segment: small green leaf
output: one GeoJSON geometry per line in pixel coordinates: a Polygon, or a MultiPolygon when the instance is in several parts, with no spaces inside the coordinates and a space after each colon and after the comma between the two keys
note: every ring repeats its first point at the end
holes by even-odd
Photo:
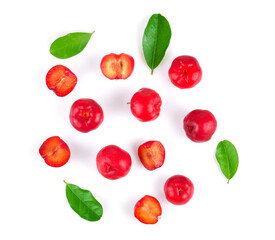
{"type": "Polygon", "coordinates": [[[228,180],[227,184],[229,181],[235,174],[238,168],[239,162],[238,154],[236,149],[234,145],[229,141],[227,140],[226,140],[219,142],[219,143],[216,150],[216,158],[224,175],[228,180]]]}
{"type": "Polygon", "coordinates": [[[90,33],[78,32],[74,32],[76,33],[70,33],[57,39],[51,44],[50,49],[50,53],[54,56],[61,59],[66,59],[76,55],[82,51],[86,46],[90,39],[90,38],[94,32],[90,33]]]}
{"type": "Polygon", "coordinates": [[[73,184],[69,184],[64,181],[66,185],[66,196],[69,203],[72,209],[81,217],[89,221],[97,221],[101,218],[103,214],[103,210],[102,206],[94,197],[90,191],[86,190],[84,190],[73,184]]]}
{"type": "Polygon", "coordinates": [[[153,14],[149,20],[144,32],[142,44],[144,56],[148,66],[149,66],[151,70],[151,74],[153,74],[153,70],[159,65],[162,60],[169,45],[171,37],[171,29],[169,23],[165,17],[160,14],[153,14]]]}

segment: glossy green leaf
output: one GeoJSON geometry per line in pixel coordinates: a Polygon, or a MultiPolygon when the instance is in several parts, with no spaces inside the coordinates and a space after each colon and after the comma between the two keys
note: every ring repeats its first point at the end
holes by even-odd
{"type": "Polygon", "coordinates": [[[76,55],[82,51],[85,48],[91,37],[94,32],[90,33],[78,32],[74,32],[76,33],[70,33],[57,39],[51,44],[50,49],[50,53],[54,56],[61,59],[66,59],[76,55]]]}
{"type": "Polygon", "coordinates": [[[224,175],[228,180],[227,184],[229,181],[235,174],[238,168],[239,163],[239,159],[237,151],[235,147],[231,142],[227,140],[224,140],[220,142],[219,143],[216,150],[216,158],[224,175]]]}
{"type": "Polygon", "coordinates": [[[66,184],[66,196],[69,203],[72,209],[81,217],[89,221],[97,221],[101,218],[103,214],[103,210],[102,206],[94,197],[90,191],[82,189],[77,186],[73,184],[69,184],[64,181],[66,184]]]}
{"type": "Polygon", "coordinates": [[[151,74],[153,74],[153,70],[158,66],[164,57],[166,51],[169,45],[171,37],[171,30],[170,25],[166,18],[160,14],[153,14],[149,20],[144,32],[142,44],[144,56],[148,66],[149,66],[151,70],[151,74]]]}

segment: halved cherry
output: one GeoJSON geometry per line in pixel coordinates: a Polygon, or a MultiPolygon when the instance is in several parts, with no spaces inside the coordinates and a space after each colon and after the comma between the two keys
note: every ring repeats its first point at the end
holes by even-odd
{"type": "Polygon", "coordinates": [[[134,208],[134,214],[137,219],[141,222],[145,224],[154,224],[158,222],[159,217],[162,213],[162,209],[160,204],[158,200],[152,196],[146,195],[144,197],[139,200],[136,204],[134,208]]]}
{"type": "Polygon", "coordinates": [[[46,76],[46,84],[49,89],[54,91],[57,96],[63,97],[69,94],[74,88],[77,82],[77,78],[75,74],[69,69],[66,67],[62,65],[56,65],[49,70],[46,76]]]}
{"type": "Polygon", "coordinates": [[[138,153],[140,160],[146,169],[150,170],[151,171],[162,166],[164,162],[165,158],[165,151],[164,147],[161,142],[157,141],[149,141],[139,146],[138,151],[138,153]]]}
{"type": "Polygon", "coordinates": [[[100,65],[102,73],[108,78],[112,80],[115,79],[125,79],[129,77],[132,73],[134,68],[134,60],[132,56],[123,53],[118,55],[113,53],[112,53],[103,57],[103,58],[100,65]]]}
{"type": "Polygon", "coordinates": [[[70,150],[68,146],[61,138],[57,136],[53,136],[44,141],[40,148],[39,147],[39,152],[42,157],[45,161],[46,164],[53,167],[60,167],[66,164],[68,161],[70,157],[70,150]]]}

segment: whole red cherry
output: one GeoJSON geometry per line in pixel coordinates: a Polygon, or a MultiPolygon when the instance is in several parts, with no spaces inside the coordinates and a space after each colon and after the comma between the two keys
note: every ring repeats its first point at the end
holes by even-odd
{"type": "Polygon", "coordinates": [[[129,153],[115,145],[108,145],[99,151],[97,155],[96,160],[97,168],[101,175],[108,179],[113,180],[121,178],[127,175],[130,170],[132,163],[129,153]]]}
{"type": "Polygon", "coordinates": [[[202,75],[202,71],[197,59],[191,56],[184,55],[178,57],[174,59],[170,68],[168,72],[169,77],[172,83],[179,88],[183,89],[190,88],[194,87],[196,85],[201,81],[202,75]]]}
{"type": "Polygon", "coordinates": [[[77,130],[81,132],[86,133],[99,127],[102,122],[104,118],[103,110],[102,109],[100,105],[95,101],[91,99],[85,98],[75,101],[71,107],[70,114],[70,121],[73,127],[77,130]]]}
{"type": "Polygon", "coordinates": [[[169,178],[168,178],[164,186],[164,190],[166,198],[168,201],[176,205],[181,205],[185,204],[192,198],[194,191],[194,186],[190,179],[182,175],[175,175],[169,178]]]}
{"type": "Polygon", "coordinates": [[[184,119],[183,123],[183,127],[185,131],[188,138],[195,142],[205,142],[211,139],[212,136],[216,130],[217,126],[217,122],[214,116],[210,111],[197,109],[190,112],[184,119]]]}
{"type": "Polygon", "coordinates": [[[151,89],[147,88],[141,88],[139,91],[134,94],[131,100],[130,105],[132,114],[140,121],[144,122],[154,120],[158,117],[160,113],[160,109],[162,102],[160,97],[158,93],[155,91],[151,89]]]}

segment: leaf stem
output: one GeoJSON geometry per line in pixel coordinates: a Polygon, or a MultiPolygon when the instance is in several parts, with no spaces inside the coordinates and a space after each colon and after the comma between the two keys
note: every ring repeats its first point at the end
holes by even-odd
{"type": "Polygon", "coordinates": [[[153,71],[154,69],[152,67],[151,71],[151,75],[153,75],[153,71]]]}
{"type": "Polygon", "coordinates": [[[68,184],[64,179],[63,182],[67,185],[68,184]]]}
{"type": "Polygon", "coordinates": [[[227,184],[229,184],[229,180],[228,178],[227,184]]]}

